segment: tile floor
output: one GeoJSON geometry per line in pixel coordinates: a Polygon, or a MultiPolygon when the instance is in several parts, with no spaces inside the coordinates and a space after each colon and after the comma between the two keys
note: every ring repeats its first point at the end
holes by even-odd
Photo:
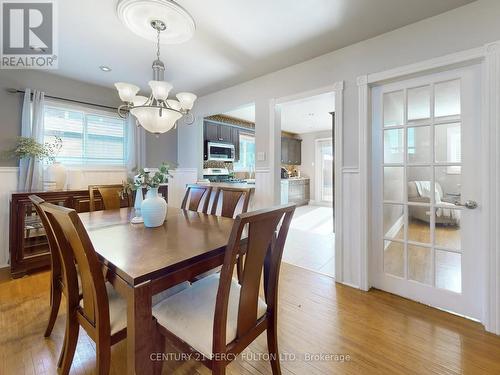
{"type": "Polygon", "coordinates": [[[296,210],[290,228],[282,261],[307,269],[334,277],[335,266],[334,263],[334,253],[333,212],[332,207],[325,207],[309,205],[298,207],[296,210]]]}

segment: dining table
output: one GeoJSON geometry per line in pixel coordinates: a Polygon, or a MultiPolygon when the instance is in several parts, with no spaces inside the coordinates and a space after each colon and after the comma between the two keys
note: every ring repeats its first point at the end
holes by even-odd
{"type": "Polygon", "coordinates": [[[90,239],[101,263],[106,278],[127,302],[127,374],[146,375],[153,373],[153,365],[152,356],[155,350],[153,343],[154,332],[152,310],[152,296],[180,283],[192,280],[199,274],[206,272],[223,264],[225,251],[234,220],[229,218],[169,207],[164,225],[154,228],[148,228],[141,224],[133,224],[129,221],[136,215],[134,208],[128,208],[80,213],[79,216],[88,233],[90,239]]]}

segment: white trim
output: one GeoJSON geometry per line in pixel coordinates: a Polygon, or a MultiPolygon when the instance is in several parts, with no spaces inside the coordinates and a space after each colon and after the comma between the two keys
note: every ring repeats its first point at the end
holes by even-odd
{"type": "Polygon", "coordinates": [[[371,149],[369,140],[370,132],[368,127],[369,121],[369,114],[370,92],[368,85],[368,75],[357,77],[358,91],[359,95],[358,100],[359,136],[359,148],[360,192],[360,212],[361,224],[359,229],[360,239],[360,253],[359,270],[360,290],[368,291],[370,287],[369,282],[369,275],[368,268],[369,261],[368,242],[370,222],[369,223],[370,212],[368,183],[369,175],[369,165],[371,149]]]}
{"type": "Polygon", "coordinates": [[[343,162],[343,138],[344,116],[344,109],[343,105],[344,101],[344,81],[339,81],[334,83],[333,87],[335,95],[335,111],[334,140],[333,144],[334,150],[334,212],[335,234],[335,280],[341,283],[344,279],[343,266],[343,207],[343,176],[342,172],[343,162]]]}
{"type": "Polygon", "coordinates": [[[359,173],[360,171],[358,167],[343,167],[342,169],[342,173],[355,174],[359,173]]]}
{"type": "Polygon", "coordinates": [[[487,173],[490,178],[489,184],[484,184],[489,202],[483,203],[483,209],[489,210],[488,215],[489,226],[482,235],[488,248],[487,265],[486,293],[484,325],[488,331],[500,334],[500,222],[499,218],[500,208],[500,175],[499,171],[500,163],[500,41],[485,46],[485,59],[483,79],[483,129],[487,130],[482,134],[485,145],[482,150],[487,154],[482,158],[488,162],[487,169],[483,174],[487,173]]]}
{"type": "Polygon", "coordinates": [[[498,171],[500,165],[500,90],[500,40],[480,47],[400,67],[382,72],[360,76],[357,81],[358,85],[359,105],[359,148],[361,183],[360,192],[361,214],[362,219],[360,229],[361,243],[360,266],[360,288],[366,290],[370,287],[368,269],[370,241],[368,236],[370,229],[370,187],[368,183],[370,175],[370,158],[371,154],[370,139],[370,109],[371,85],[382,84],[392,80],[400,80],[416,74],[426,74],[481,62],[483,66],[482,78],[483,102],[483,143],[484,160],[490,162],[482,176],[488,181],[482,181],[484,192],[488,195],[483,195],[485,202],[481,202],[484,209],[488,210],[489,224],[480,235],[487,250],[488,258],[487,274],[484,281],[486,295],[484,301],[484,307],[485,315],[483,320],[486,330],[500,335],[500,190],[500,175],[498,171]]]}
{"type": "Polygon", "coordinates": [[[18,173],[19,171],[19,167],[0,167],[0,173],[18,173]]]}

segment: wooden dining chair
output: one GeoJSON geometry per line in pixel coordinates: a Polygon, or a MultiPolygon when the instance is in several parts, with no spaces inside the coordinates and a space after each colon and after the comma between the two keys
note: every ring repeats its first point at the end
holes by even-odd
{"type": "Polygon", "coordinates": [[[237,215],[226,249],[223,266],[220,274],[214,274],[195,283],[190,287],[164,300],[153,308],[153,313],[157,320],[157,328],[162,335],[187,352],[203,356],[203,363],[216,375],[225,374],[227,365],[263,332],[267,330],[268,349],[273,375],[281,374],[280,369],[277,330],[278,294],[279,272],[284,245],[295,208],[294,203],[273,208],[237,215]],[[247,246],[241,285],[231,277],[240,251],[240,240],[247,226],[247,246]],[[259,295],[262,272],[264,276],[264,301],[259,295]]]}
{"type": "Polygon", "coordinates": [[[247,212],[251,193],[252,189],[248,188],[217,187],[215,191],[215,194],[211,208],[211,214],[214,215],[218,214],[219,206],[221,207],[219,215],[225,217],[234,218],[237,208],[240,203],[242,204],[241,213],[247,212]]]}
{"type": "Polygon", "coordinates": [[[197,212],[201,210],[202,213],[208,213],[208,208],[211,196],[212,188],[211,186],[192,184],[186,185],[186,192],[181,205],[181,209],[186,209],[190,211],[195,211],[197,212]]]}
{"type": "MultiPolygon", "coordinates": [[[[84,328],[90,338],[96,342],[96,373],[100,375],[109,375],[111,354],[111,346],[126,338],[127,312],[127,302],[113,288],[110,283],[105,282],[103,271],[87,232],[75,210],[40,201],[38,197],[32,197],[36,205],[46,218],[47,223],[52,229],[56,239],[58,252],[60,257],[63,280],[63,293],[66,298],[66,308],[67,312],[65,336],[61,355],[58,365],[59,372],[65,375],[69,373],[76,348],[80,325],[84,328]]],[[[160,294],[161,298],[166,298],[182,289],[186,285],[180,284],[160,294]]],[[[153,305],[162,301],[153,297],[153,305]]]]}
{"type": "Polygon", "coordinates": [[[51,334],[56,321],[61,301],[62,294],[65,292],[63,276],[62,275],[62,267],[59,252],[59,246],[53,230],[49,223],[47,217],[39,205],[45,202],[43,199],[35,195],[30,195],[29,198],[31,200],[45,231],[49,247],[51,262],[50,295],[50,310],[48,322],[44,333],[44,337],[49,337],[51,334]]]}
{"type": "Polygon", "coordinates": [[[125,206],[131,206],[130,198],[127,193],[123,193],[123,185],[119,184],[114,184],[112,185],[88,185],[89,197],[89,210],[92,212],[96,210],[96,192],[99,192],[102,198],[102,204],[104,210],[118,209],[122,207],[122,201],[125,200],[126,202],[125,206]]]}

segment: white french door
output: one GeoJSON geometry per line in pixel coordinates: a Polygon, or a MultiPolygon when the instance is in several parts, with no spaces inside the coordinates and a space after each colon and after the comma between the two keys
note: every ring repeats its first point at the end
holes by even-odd
{"type": "Polygon", "coordinates": [[[372,91],[372,227],[371,282],[374,287],[439,308],[477,319],[482,317],[482,282],[484,267],[479,235],[482,221],[480,197],[481,166],[480,153],[481,76],[479,66],[473,66],[375,87],[372,91]]]}

